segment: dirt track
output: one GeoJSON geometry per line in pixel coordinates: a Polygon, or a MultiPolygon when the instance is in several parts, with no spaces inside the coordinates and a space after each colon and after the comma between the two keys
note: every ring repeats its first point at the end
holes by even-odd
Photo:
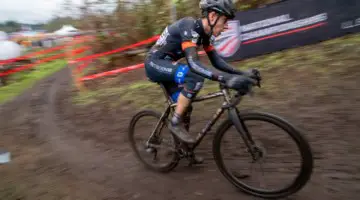
{"type": "MultiPolygon", "coordinates": [[[[5,178],[0,181],[0,199],[46,199],[103,200],[118,199],[214,199],[254,199],[235,190],[218,171],[212,159],[210,146],[202,147],[203,156],[207,159],[205,165],[189,168],[183,164],[177,167],[175,171],[168,174],[160,174],[148,171],[135,159],[125,139],[126,130],[129,120],[136,110],[126,105],[116,109],[101,105],[79,110],[70,105],[69,75],[66,69],[38,84],[32,89],[20,96],[14,101],[2,106],[0,124],[2,128],[0,146],[6,146],[13,154],[13,163],[0,167],[0,176],[5,178]]],[[[314,98],[306,94],[299,95],[297,103],[292,102],[272,107],[279,114],[290,118],[298,124],[302,124],[314,150],[316,167],[311,182],[302,190],[289,199],[305,200],[355,199],[360,189],[360,156],[359,121],[360,95],[358,90],[359,82],[356,78],[340,83],[332,83],[334,90],[325,96],[314,98]]],[[[304,91],[311,89],[310,85],[305,85],[304,91]]],[[[359,70],[354,68],[353,73],[359,74],[359,70]]]]}

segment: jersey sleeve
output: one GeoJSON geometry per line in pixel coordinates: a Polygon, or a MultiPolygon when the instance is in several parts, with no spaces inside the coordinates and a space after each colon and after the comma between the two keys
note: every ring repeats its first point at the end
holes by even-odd
{"type": "Polygon", "coordinates": [[[198,40],[200,39],[200,35],[195,31],[195,20],[188,19],[179,24],[179,28],[181,40],[181,46],[186,58],[190,68],[193,72],[205,78],[216,81],[223,81],[223,76],[222,76],[218,73],[210,69],[201,63],[198,57],[197,48],[198,40]]]}
{"type": "Polygon", "coordinates": [[[196,47],[197,45],[198,39],[199,41],[200,36],[195,30],[195,22],[192,18],[185,20],[181,23],[179,25],[179,31],[180,33],[182,50],[184,50],[187,48],[192,47],[196,47]]]}
{"type": "Polygon", "coordinates": [[[238,70],[229,65],[226,61],[224,61],[221,57],[216,51],[213,45],[209,44],[203,46],[205,52],[206,52],[211,63],[215,68],[221,71],[232,74],[242,74],[244,73],[240,70],[238,70]]]}

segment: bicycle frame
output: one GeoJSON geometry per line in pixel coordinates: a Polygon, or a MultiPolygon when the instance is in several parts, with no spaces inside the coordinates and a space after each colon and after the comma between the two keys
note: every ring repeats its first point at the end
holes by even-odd
{"type": "MultiPolygon", "coordinates": [[[[237,130],[240,134],[253,157],[254,155],[252,148],[254,144],[253,140],[246,127],[242,120],[238,116],[238,110],[236,106],[241,100],[243,96],[238,96],[234,102],[231,102],[231,98],[229,90],[220,85],[220,91],[211,93],[197,97],[192,101],[193,103],[198,102],[204,101],[215,98],[220,97],[224,97],[224,101],[221,107],[217,109],[216,113],[215,113],[210,121],[206,125],[198,134],[196,142],[189,150],[194,150],[201,142],[203,138],[204,138],[224,112],[225,110],[229,110],[229,118],[231,119],[237,130]]],[[[177,103],[174,103],[170,98],[165,87],[161,84],[159,84],[163,90],[164,93],[167,98],[167,106],[165,110],[152,133],[149,139],[153,137],[155,133],[160,133],[170,113],[177,105],[177,103]],[[159,132],[156,130],[160,129],[159,132]]]]}

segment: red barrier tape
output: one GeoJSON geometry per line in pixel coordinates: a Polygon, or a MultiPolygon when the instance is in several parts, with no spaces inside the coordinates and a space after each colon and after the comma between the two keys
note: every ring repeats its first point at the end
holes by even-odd
{"type": "Polygon", "coordinates": [[[86,51],[87,50],[92,48],[89,46],[84,46],[82,47],[81,47],[72,51],[73,54],[79,54],[86,51]]]}
{"type": "MultiPolygon", "coordinates": [[[[96,79],[101,77],[114,75],[120,73],[128,72],[133,70],[142,68],[144,67],[144,63],[140,63],[142,64],[132,65],[134,66],[125,67],[118,69],[104,72],[92,75],[86,76],[80,79],[80,81],[83,81],[96,79]]],[[[203,51],[198,52],[199,55],[203,55],[207,52],[203,51]]]]}
{"type": "MultiPolygon", "coordinates": [[[[61,46],[54,47],[47,49],[46,49],[31,53],[27,55],[21,56],[13,59],[5,60],[0,61],[0,65],[8,64],[14,62],[18,61],[19,60],[30,58],[34,56],[39,55],[51,53],[51,52],[60,50],[65,48],[67,46],[65,45],[59,45],[61,46]]],[[[89,39],[91,39],[91,37],[87,37],[81,36],[83,37],[74,38],[77,40],[73,41],[73,44],[77,44],[85,41],[89,39]]]]}
{"type": "MultiPolygon", "coordinates": [[[[5,72],[0,73],[0,77],[15,73],[21,71],[28,69],[40,64],[51,61],[64,57],[66,57],[67,53],[63,53],[61,54],[55,55],[38,61],[34,63],[29,64],[13,69],[8,70],[5,72]]],[[[75,54],[79,54],[85,51],[91,47],[86,46],[75,50],[74,51],[75,54]]]]}
{"type": "Polygon", "coordinates": [[[53,56],[50,57],[39,61],[35,63],[30,64],[22,66],[23,67],[20,67],[6,71],[7,72],[0,73],[0,77],[3,76],[4,76],[15,73],[16,72],[22,71],[26,69],[30,68],[42,63],[50,61],[61,58],[61,57],[65,57],[66,55],[66,53],[62,53],[64,54],[60,54],[53,56]]]}
{"type": "Polygon", "coordinates": [[[139,64],[127,67],[114,70],[109,71],[96,74],[83,77],[79,80],[82,81],[96,79],[101,77],[113,75],[120,73],[122,73],[130,71],[141,68],[145,67],[144,66],[144,64],[142,63],[140,64],[139,64]]]}
{"type": "Polygon", "coordinates": [[[86,60],[88,61],[84,61],[84,63],[80,64],[82,65],[77,66],[77,73],[81,73],[84,68],[88,66],[91,62],[91,60],[86,60]]]}
{"type": "Polygon", "coordinates": [[[96,54],[89,56],[80,58],[73,60],[76,62],[80,61],[89,60],[96,58],[105,56],[111,54],[117,53],[120,52],[133,48],[140,46],[156,41],[160,36],[158,35],[155,36],[148,39],[131,45],[119,48],[108,52],[96,54]]]}
{"type": "Polygon", "coordinates": [[[60,46],[48,49],[43,50],[26,55],[12,59],[1,61],[0,60],[0,65],[11,63],[19,60],[30,58],[37,55],[45,54],[55,51],[63,49],[65,46],[66,45],[62,45],[60,46]]]}

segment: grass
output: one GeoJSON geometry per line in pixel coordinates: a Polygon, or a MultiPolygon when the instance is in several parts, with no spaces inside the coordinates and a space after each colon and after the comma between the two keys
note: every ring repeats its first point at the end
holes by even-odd
{"type": "Polygon", "coordinates": [[[10,200],[15,199],[13,200],[22,199],[23,195],[21,191],[18,190],[20,190],[19,186],[15,186],[14,184],[3,184],[1,185],[6,185],[0,188],[0,199],[5,199],[10,200]]]}
{"type": "Polygon", "coordinates": [[[21,72],[17,73],[12,76],[11,75],[11,80],[9,80],[8,85],[0,87],[0,103],[3,103],[12,99],[20,94],[27,89],[32,87],[37,81],[42,79],[58,71],[66,66],[66,61],[64,60],[55,60],[55,61],[43,64],[36,67],[34,71],[28,72],[21,72]]]}
{"type": "MultiPolygon", "coordinates": [[[[315,44],[282,51],[256,57],[237,62],[231,63],[234,67],[245,70],[251,67],[256,67],[260,69],[264,77],[263,87],[257,90],[257,96],[262,96],[268,98],[276,98],[276,96],[293,95],[284,92],[283,87],[295,87],[305,81],[300,77],[306,77],[312,81],[315,85],[318,83],[324,87],[328,81],[339,73],[344,73],[350,67],[359,67],[360,59],[360,34],[353,34],[342,37],[315,44]],[[295,77],[293,78],[282,78],[286,75],[295,77]]],[[[132,84],[124,86],[109,87],[105,84],[100,90],[92,91],[89,93],[81,93],[73,98],[76,104],[87,105],[106,100],[106,96],[119,95],[118,102],[111,101],[110,105],[115,106],[119,106],[123,102],[127,102],[139,108],[163,108],[164,98],[161,90],[156,84],[146,81],[139,81],[132,84]]],[[[217,83],[212,81],[207,80],[203,89],[201,90],[200,95],[216,91],[218,87],[217,83]]],[[[249,100],[244,102],[245,104],[257,106],[261,103],[249,100]]],[[[210,101],[209,105],[215,101],[210,101]]],[[[326,93],[326,90],[321,91],[326,93]]],[[[319,96],[321,94],[319,89],[319,96]]],[[[262,103],[263,106],[267,104],[262,103]]]]}

